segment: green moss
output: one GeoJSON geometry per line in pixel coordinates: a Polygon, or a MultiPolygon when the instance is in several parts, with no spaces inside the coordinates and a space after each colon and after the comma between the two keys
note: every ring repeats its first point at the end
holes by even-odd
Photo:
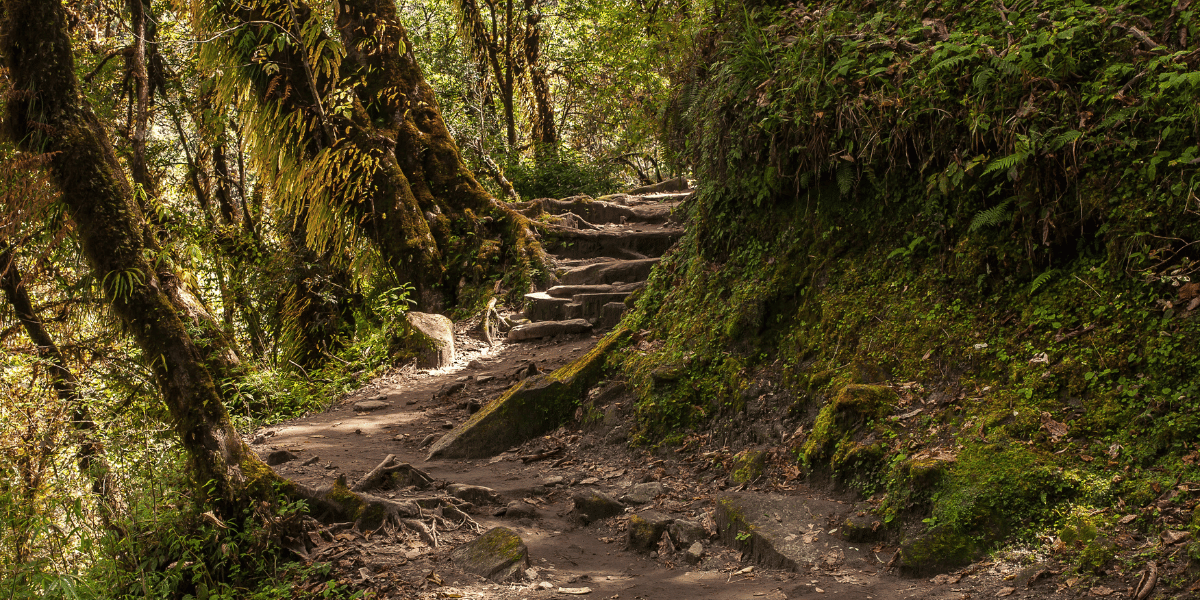
{"type": "Polygon", "coordinates": [[[766,455],[763,451],[751,450],[745,450],[734,456],[730,469],[733,482],[739,484],[755,481],[763,475],[766,465],[766,455]]]}
{"type": "Polygon", "coordinates": [[[910,574],[919,575],[948,570],[966,565],[973,561],[979,552],[979,548],[972,536],[947,527],[935,527],[903,543],[900,550],[901,556],[901,569],[910,574]]]}
{"type": "MultiPolygon", "coordinates": [[[[813,465],[830,454],[841,441],[851,437],[864,425],[882,418],[891,411],[897,400],[896,392],[884,386],[854,384],[846,386],[827,405],[822,408],[801,451],[802,457],[806,464],[813,465]]],[[[851,451],[849,447],[843,450],[839,462],[844,462],[851,451]]]]}

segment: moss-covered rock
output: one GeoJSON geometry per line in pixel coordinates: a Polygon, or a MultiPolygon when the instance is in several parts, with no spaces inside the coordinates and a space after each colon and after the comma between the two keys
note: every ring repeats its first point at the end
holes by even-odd
{"type": "Polygon", "coordinates": [[[527,546],[516,533],[506,527],[497,527],[490,530],[472,542],[462,545],[451,552],[451,560],[462,570],[499,582],[519,578],[525,568],[529,566],[528,551],[527,546]]]}
{"type": "Polygon", "coordinates": [[[902,572],[914,576],[926,576],[959,568],[970,563],[978,556],[979,548],[976,542],[971,536],[957,532],[948,527],[934,527],[908,538],[901,544],[898,565],[902,572]]]}
{"type": "MultiPolygon", "coordinates": [[[[896,392],[890,388],[876,385],[852,384],[841,389],[837,395],[822,408],[810,433],[801,450],[802,457],[806,463],[813,465],[830,455],[842,440],[848,439],[863,426],[870,422],[881,419],[892,410],[897,400],[896,392]]],[[[844,462],[850,450],[845,450],[840,460],[844,462]]]]}
{"type": "Polygon", "coordinates": [[[647,553],[657,548],[658,543],[673,520],[665,515],[653,511],[630,515],[628,520],[626,542],[629,549],[643,553],[647,553]]]}
{"type": "Polygon", "coordinates": [[[766,465],[766,455],[763,451],[747,449],[735,455],[730,466],[730,480],[736,484],[747,483],[758,479],[763,475],[766,465]]]}
{"type": "Polygon", "coordinates": [[[576,493],[572,496],[575,518],[585,525],[624,513],[624,507],[621,503],[607,494],[594,490],[585,490],[576,493]]]}
{"type": "Polygon", "coordinates": [[[514,386],[436,442],[431,449],[428,458],[472,458],[492,455],[553,429],[572,416],[583,395],[602,375],[607,355],[628,337],[628,330],[620,329],[613,331],[582,357],[549,374],[527,378],[514,386]]]}

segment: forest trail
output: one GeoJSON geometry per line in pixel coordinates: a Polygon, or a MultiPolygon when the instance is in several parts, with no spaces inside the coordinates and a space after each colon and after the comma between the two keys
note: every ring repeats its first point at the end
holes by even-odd
{"type": "Polygon", "coordinates": [[[453,494],[472,503],[467,511],[474,523],[446,518],[435,528],[437,545],[407,528],[360,531],[347,522],[313,533],[294,550],[307,560],[333,562],[338,579],[384,598],[564,598],[579,595],[605,599],[878,598],[964,598],[1006,591],[1002,579],[1017,572],[1010,566],[992,564],[936,580],[905,578],[885,568],[897,548],[880,543],[848,542],[839,531],[857,509],[850,501],[794,481],[754,481],[737,487],[714,457],[729,454],[702,436],[680,450],[652,454],[625,444],[633,399],[619,382],[595,387],[588,402],[604,412],[604,420],[584,426],[577,421],[491,458],[425,460],[432,443],[528,374],[551,371],[586,353],[621,316],[625,298],[642,283],[656,260],[683,232],[669,215],[688,192],[605,197],[602,201],[540,200],[518,205],[519,210],[548,224],[556,239],[543,241],[557,260],[562,285],[530,296],[525,314],[508,315],[521,324],[507,340],[488,345],[477,321],[456,324],[456,358],[452,366],[436,370],[396,369],[336,403],[330,410],[262,429],[251,436],[252,447],[284,477],[314,487],[329,487],[341,475],[352,485],[390,455],[431,475],[435,484],[374,491],[378,495],[397,500],[453,494]],[[451,557],[452,550],[498,525],[516,531],[528,548],[528,563],[519,577],[497,582],[463,571],[451,557]],[[582,525],[573,496],[594,490],[620,500],[619,514],[582,525]],[[643,515],[654,529],[654,542],[638,551],[628,531],[632,514],[643,515]],[[581,319],[595,325],[591,332],[556,334],[555,326],[581,319]],[[730,517],[748,522],[755,534],[730,524],[730,517]],[[671,545],[660,542],[666,524],[671,545]]]}

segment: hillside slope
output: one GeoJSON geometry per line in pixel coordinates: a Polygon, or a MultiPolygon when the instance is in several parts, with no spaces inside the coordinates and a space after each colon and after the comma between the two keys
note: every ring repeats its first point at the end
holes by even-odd
{"type": "Polygon", "coordinates": [[[902,568],[918,574],[953,568],[999,548],[1028,547],[1063,560],[1073,577],[1114,574],[1158,560],[1160,589],[1186,589],[1197,578],[1200,411],[1200,357],[1192,348],[1200,327],[1200,286],[1189,279],[1198,266],[1200,80],[1197,17],[1188,2],[1017,2],[1013,7],[952,0],[926,3],[840,0],[816,4],[732,3],[716,15],[674,100],[669,125],[702,187],[685,206],[689,233],[663,261],[625,323],[639,335],[617,359],[638,396],[636,442],[656,447],[689,443],[691,431],[708,431],[739,455],[727,467],[765,456],[776,477],[799,465],[810,482],[826,482],[862,497],[879,529],[903,547],[902,568]]]}

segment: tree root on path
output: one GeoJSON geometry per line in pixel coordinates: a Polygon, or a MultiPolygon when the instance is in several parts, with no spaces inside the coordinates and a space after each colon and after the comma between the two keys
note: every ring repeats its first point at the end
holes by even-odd
{"type": "Polygon", "coordinates": [[[429,474],[407,463],[399,463],[394,454],[388,456],[350,488],[342,475],[331,487],[316,489],[290,481],[291,495],[308,503],[311,519],[306,519],[302,527],[305,531],[283,536],[283,546],[307,560],[312,558],[311,550],[321,546],[317,540],[331,537],[327,526],[336,523],[350,523],[349,528],[367,539],[381,530],[393,536],[401,529],[410,530],[431,547],[436,548],[441,545],[439,530],[443,533],[467,528],[476,533],[482,532],[482,527],[468,515],[472,503],[447,495],[441,495],[394,500],[371,494],[369,490],[407,486],[426,488],[433,486],[435,480],[429,474]]]}

